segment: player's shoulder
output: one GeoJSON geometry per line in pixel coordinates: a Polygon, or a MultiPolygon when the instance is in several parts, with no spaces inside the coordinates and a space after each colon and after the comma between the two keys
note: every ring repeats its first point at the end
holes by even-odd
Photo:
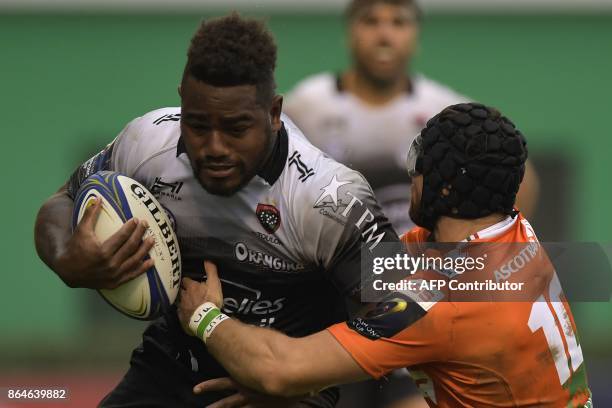
{"type": "Polygon", "coordinates": [[[365,178],[358,172],[334,160],[312,144],[308,140],[289,118],[285,116],[283,121],[288,137],[288,154],[284,177],[291,183],[298,183],[294,193],[303,199],[312,198],[319,195],[325,186],[331,183],[334,179],[343,186],[351,186],[343,189],[343,191],[357,188],[371,193],[371,189],[365,178]]]}
{"type": "Polygon", "coordinates": [[[422,74],[418,74],[413,77],[414,93],[417,98],[421,98],[440,105],[443,107],[450,105],[469,101],[469,98],[465,96],[448,86],[432,79],[422,74]]]}
{"type": "Polygon", "coordinates": [[[375,200],[372,189],[364,177],[358,172],[336,161],[322,152],[303,137],[297,128],[289,122],[285,122],[289,140],[287,155],[287,161],[282,182],[283,194],[288,198],[288,205],[296,222],[301,224],[305,219],[308,225],[301,226],[309,231],[324,222],[332,220],[342,225],[346,224],[346,218],[353,208],[375,207],[375,200]]]}
{"type": "Polygon", "coordinates": [[[115,142],[115,152],[118,154],[124,153],[133,156],[130,161],[134,162],[135,159],[141,161],[164,152],[172,150],[176,148],[180,134],[180,107],[167,107],[148,112],[130,121],[117,138],[115,142]]]}
{"type": "Polygon", "coordinates": [[[305,99],[312,98],[318,100],[323,96],[331,96],[337,92],[337,76],[330,72],[323,72],[305,78],[296,84],[294,88],[288,94],[288,99],[296,98],[305,99]]]}
{"type": "Polygon", "coordinates": [[[141,116],[134,119],[128,123],[124,137],[132,142],[158,147],[162,148],[168,144],[174,143],[176,146],[180,127],[180,116],[181,114],[180,107],[167,107],[154,110],[146,113],[141,116]]]}

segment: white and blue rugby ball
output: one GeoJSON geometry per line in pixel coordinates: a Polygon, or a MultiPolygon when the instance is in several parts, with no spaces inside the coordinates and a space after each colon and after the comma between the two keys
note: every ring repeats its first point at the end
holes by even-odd
{"type": "Polygon", "coordinates": [[[81,219],[86,208],[94,203],[99,196],[102,200],[102,207],[95,228],[95,234],[103,242],[120,229],[123,224],[133,217],[147,221],[149,226],[145,236],[154,236],[155,244],[147,256],[154,260],[154,265],[145,273],[111,290],[98,290],[102,297],[116,309],[127,316],[141,320],[152,320],[159,316],[173,304],[179,291],[181,276],[181,257],[177,238],[165,210],[148,190],[138,182],[119,173],[107,171],[100,171],[87,178],[81,186],[75,198],[72,224],[74,228],[81,219]]]}

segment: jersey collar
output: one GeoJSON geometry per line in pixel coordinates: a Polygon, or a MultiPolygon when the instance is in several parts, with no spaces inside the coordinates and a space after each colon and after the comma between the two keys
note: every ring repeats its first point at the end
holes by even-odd
{"type": "MultiPolygon", "coordinates": [[[[470,242],[477,240],[490,239],[500,236],[514,226],[519,219],[518,215],[508,215],[505,219],[495,224],[481,230],[460,241],[461,243],[465,243],[470,242]]],[[[433,232],[425,231],[429,232],[424,241],[432,243],[436,242],[433,232]]]]}
{"type": "MultiPolygon", "coordinates": [[[[257,175],[264,179],[268,184],[273,185],[279,178],[285,166],[288,154],[288,135],[284,123],[282,125],[275,143],[271,156],[260,170],[257,175]]],[[[187,152],[181,135],[177,141],[176,157],[187,152]]]]}
{"type": "Polygon", "coordinates": [[[505,219],[495,224],[483,229],[461,241],[462,242],[468,242],[476,240],[491,239],[500,235],[504,233],[510,229],[518,220],[518,216],[513,217],[513,216],[508,215],[505,219]]]}
{"type": "Polygon", "coordinates": [[[266,181],[269,185],[273,185],[277,181],[285,167],[288,155],[288,135],[284,124],[283,122],[271,154],[264,166],[259,170],[258,175],[266,181]]]}
{"type": "Polygon", "coordinates": [[[181,154],[186,153],[186,149],[181,135],[178,140],[177,144],[176,157],[179,157],[181,154]]]}

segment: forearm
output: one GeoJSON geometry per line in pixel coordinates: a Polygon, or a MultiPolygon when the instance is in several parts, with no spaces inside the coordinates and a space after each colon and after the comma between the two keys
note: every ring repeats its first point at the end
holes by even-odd
{"type": "Polygon", "coordinates": [[[367,378],[367,374],[327,329],[305,337],[293,338],[274,330],[244,324],[223,314],[219,308],[223,303],[223,296],[216,266],[207,260],[205,264],[206,282],[196,282],[188,278],[183,278],[177,309],[178,316],[185,331],[202,339],[206,344],[209,352],[228,372],[233,379],[249,388],[268,394],[285,397],[304,396],[331,386],[367,378]]]}
{"type": "Polygon", "coordinates": [[[35,244],[37,252],[41,260],[54,271],[66,282],[67,277],[60,274],[59,260],[64,253],[68,242],[72,235],[71,220],[73,208],[73,202],[64,189],[61,189],[46,201],[39,211],[35,225],[35,244]]]}
{"type": "Polygon", "coordinates": [[[226,369],[235,380],[248,387],[267,394],[286,397],[303,396],[317,392],[328,387],[344,383],[358,381],[369,378],[367,374],[326,329],[303,338],[292,338],[274,330],[250,326],[229,318],[220,324],[207,339],[208,350],[226,369]]]}
{"type": "Polygon", "coordinates": [[[207,341],[208,350],[224,367],[235,380],[248,387],[267,394],[289,396],[307,395],[311,390],[307,387],[287,387],[291,374],[289,370],[293,369],[296,365],[284,351],[290,344],[293,339],[283,334],[270,329],[255,327],[244,324],[234,319],[228,319],[220,324],[207,341]]]}

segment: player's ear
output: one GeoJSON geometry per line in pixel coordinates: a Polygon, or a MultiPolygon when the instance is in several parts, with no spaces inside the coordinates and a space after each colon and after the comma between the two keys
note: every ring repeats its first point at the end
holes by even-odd
{"type": "Polygon", "coordinates": [[[282,125],[280,117],[281,116],[283,99],[282,95],[274,95],[269,113],[270,117],[271,126],[274,132],[278,132],[281,128],[282,125]]]}
{"type": "Polygon", "coordinates": [[[180,83],[177,87],[177,90],[179,97],[182,97],[182,87],[180,83]]]}

